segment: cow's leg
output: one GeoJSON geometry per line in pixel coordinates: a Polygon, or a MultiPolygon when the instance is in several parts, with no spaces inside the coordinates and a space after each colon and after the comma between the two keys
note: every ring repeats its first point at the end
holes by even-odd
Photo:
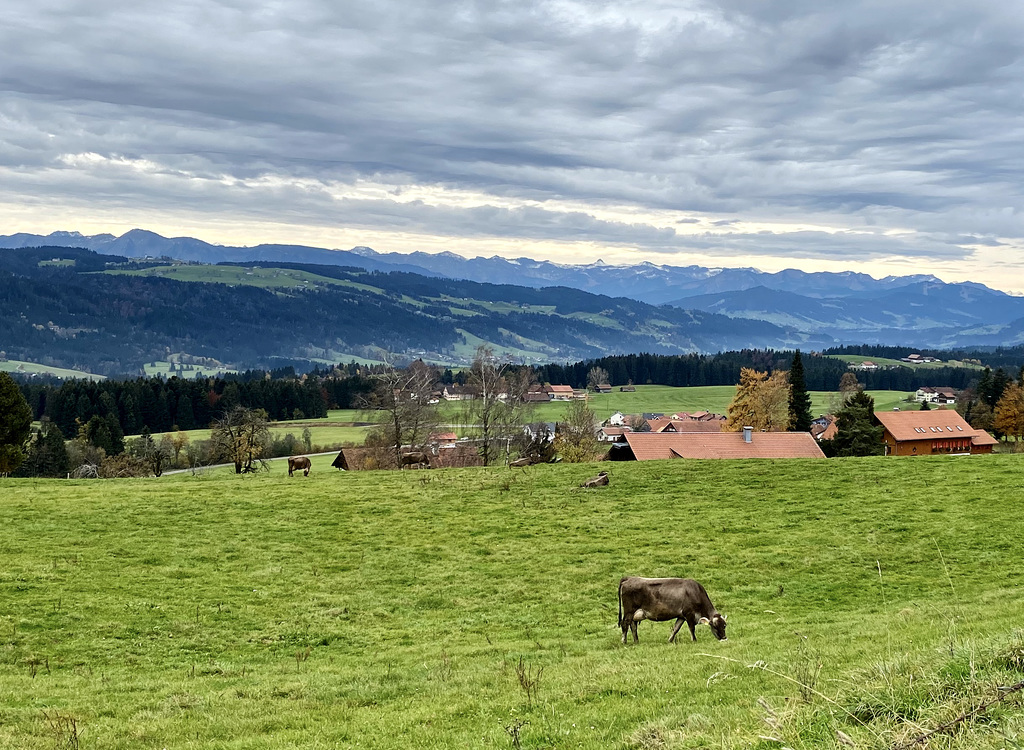
{"type": "Polygon", "coordinates": [[[675,640],[677,634],[681,628],[685,618],[677,618],[674,629],[671,634],[669,639],[669,643],[673,643],[675,640]]]}
{"type": "Polygon", "coordinates": [[[627,642],[627,637],[630,629],[631,621],[628,615],[624,615],[622,620],[620,621],[620,625],[622,632],[622,643],[624,646],[627,642]]]}
{"type": "Polygon", "coordinates": [[[289,467],[288,474],[289,478],[293,476],[293,469],[290,465],[289,467]]]}
{"type": "Polygon", "coordinates": [[[691,633],[691,637],[693,642],[697,641],[695,633],[695,622],[693,618],[688,618],[687,621],[688,626],[691,633]]]}

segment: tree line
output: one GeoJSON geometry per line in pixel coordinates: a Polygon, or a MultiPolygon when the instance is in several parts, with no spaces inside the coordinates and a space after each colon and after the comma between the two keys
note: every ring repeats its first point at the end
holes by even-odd
{"type": "MultiPolygon", "coordinates": [[[[534,368],[539,381],[569,385],[578,388],[586,387],[588,374],[595,366],[607,371],[612,386],[654,384],[680,387],[693,386],[734,385],[739,382],[743,368],[772,372],[791,370],[794,353],[786,351],[744,349],[714,354],[665,355],[646,353],[607,356],[573,363],[540,365],[534,368]]],[[[982,376],[979,370],[960,367],[940,367],[923,369],[898,367],[857,372],[858,379],[867,390],[889,390],[912,391],[924,386],[943,386],[960,390],[971,386],[982,376]]],[[[843,376],[850,371],[846,363],[828,355],[842,353],[847,349],[860,347],[848,347],[842,350],[803,354],[803,363],[807,389],[817,391],[837,391],[843,376]]],[[[1015,372],[1024,362],[1024,347],[1013,350],[1000,350],[998,358],[1001,365],[1015,372]]],[[[985,357],[985,353],[964,353],[965,358],[985,357]]],[[[935,356],[950,359],[951,352],[937,352],[935,356]]],[[[908,349],[896,350],[905,356],[908,349]]],[[[866,356],[884,356],[878,352],[866,356]]],[[[872,347],[872,352],[885,347],[872,347]]]]}
{"type": "Polygon", "coordinates": [[[235,376],[191,379],[151,377],[119,381],[70,380],[59,384],[30,381],[19,384],[35,420],[46,418],[68,436],[76,435],[79,425],[98,418],[112,434],[128,435],[141,434],[145,428],[151,433],[204,428],[236,406],[263,410],[270,420],[310,419],[326,417],[329,408],[355,408],[362,396],[372,390],[373,381],[365,376],[317,378],[269,378],[267,372],[259,377],[246,378],[235,376]]]}

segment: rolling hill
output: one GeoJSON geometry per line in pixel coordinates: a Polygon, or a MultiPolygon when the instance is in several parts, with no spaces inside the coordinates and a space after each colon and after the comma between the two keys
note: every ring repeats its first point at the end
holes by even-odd
{"type": "Polygon", "coordinates": [[[834,343],[827,337],[806,335],[767,322],[734,320],[720,315],[597,295],[561,286],[541,289],[438,278],[395,271],[385,273],[358,268],[297,263],[208,265],[136,260],[74,248],[48,247],[0,250],[0,337],[8,357],[108,374],[139,372],[144,364],[173,355],[216,360],[236,368],[278,366],[287,363],[336,362],[350,356],[378,358],[388,352],[452,364],[467,362],[478,344],[489,344],[500,352],[526,362],[564,361],[613,353],[644,351],[664,353],[708,352],[749,347],[765,348],[820,347],[834,343]]]}

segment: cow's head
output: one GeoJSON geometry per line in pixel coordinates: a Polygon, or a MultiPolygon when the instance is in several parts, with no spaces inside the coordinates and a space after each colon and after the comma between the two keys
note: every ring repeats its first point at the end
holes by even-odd
{"type": "Polygon", "coordinates": [[[726,616],[716,612],[710,619],[703,617],[698,622],[709,624],[714,635],[717,639],[722,641],[727,640],[726,633],[726,616]]]}

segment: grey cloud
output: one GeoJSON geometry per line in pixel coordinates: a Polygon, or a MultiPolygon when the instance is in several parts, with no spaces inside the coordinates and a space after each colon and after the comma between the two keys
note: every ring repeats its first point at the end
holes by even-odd
{"type": "MultiPolygon", "coordinates": [[[[727,215],[717,225],[739,220],[782,220],[919,231],[917,240],[870,240],[861,234],[814,237],[792,233],[763,245],[793,256],[870,257],[964,251],[933,236],[1024,237],[1020,212],[997,213],[1020,205],[1024,144],[1018,104],[1024,87],[1024,18],[1011,4],[944,2],[763,3],[752,0],[663,4],[475,3],[468,2],[343,4],[314,0],[256,7],[238,2],[119,3],[100,0],[20,5],[6,16],[0,55],[0,162],[44,196],[73,194],[87,183],[94,200],[228,212],[259,211],[282,220],[334,220],[375,228],[408,227],[445,234],[623,242],[657,251],[690,247],[691,239],[654,227],[627,225],[551,210],[443,209],[405,204],[341,205],[316,191],[282,188],[272,203],[243,188],[232,191],[86,166],[68,168],[59,156],[86,152],[148,160],[167,176],[250,179],[264,175],[346,183],[361,178],[472,189],[499,196],[603,202],[727,215]]],[[[757,246],[755,239],[731,235],[706,240],[727,250],[757,246]]]]}

